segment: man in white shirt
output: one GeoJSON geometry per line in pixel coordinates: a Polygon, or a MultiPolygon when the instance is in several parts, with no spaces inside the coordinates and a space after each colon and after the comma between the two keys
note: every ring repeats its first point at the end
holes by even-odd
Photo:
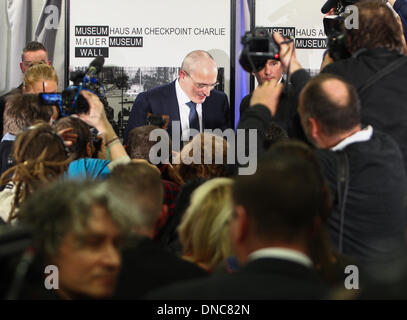
{"type": "Polygon", "coordinates": [[[168,84],[142,93],[138,95],[133,105],[128,123],[124,135],[124,142],[126,145],[128,135],[131,129],[144,125],[148,123],[147,116],[150,114],[169,117],[168,132],[173,141],[174,150],[181,147],[180,140],[187,141],[195,134],[201,132],[205,129],[219,129],[224,130],[230,127],[230,116],[228,100],[226,94],[220,91],[216,90],[218,72],[216,63],[213,58],[208,52],[201,50],[196,50],[189,53],[184,59],[181,66],[178,79],[168,84]]]}
{"type": "MultiPolygon", "coordinates": [[[[322,166],[324,175],[329,183],[334,199],[335,207],[329,219],[329,232],[334,245],[342,253],[352,257],[365,265],[399,256],[405,249],[404,235],[406,227],[405,206],[404,201],[407,183],[403,157],[399,147],[391,136],[361,122],[361,106],[356,88],[336,75],[323,73],[317,76],[307,83],[300,95],[299,112],[301,122],[307,137],[317,148],[317,154],[322,166]]],[[[274,81],[270,81],[254,91],[251,109],[254,117],[262,113],[263,119],[269,110],[274,115],[278,105],[278,97],[282,87],[274,81]]],[[[259,128],[258,122],[252,126],[259,128]]]]}
{"type": "Polygon", "coordinates": [[[318,155],[324,169],[325,176],[329,182],[337,205],[329,220],[331,238],[339,251],[365,262],[388,258],[404,249],[404,234],[406,226],[404,200],[407,182],[403,159],[399,146],[391,136],[376,129],[369,125],[365,126],[361,124],[361,107],[356,89],[338,76],[329,74],[320,74],[308,83],[301,93],[299,109],[302,125],[307,136],[318,149],[318,155]]]}

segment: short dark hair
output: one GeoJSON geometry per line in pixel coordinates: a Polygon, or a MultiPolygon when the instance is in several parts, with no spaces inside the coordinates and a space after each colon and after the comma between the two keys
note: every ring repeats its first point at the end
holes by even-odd
{"type": "MultiPolygon", "coordinates": [[[[150,149],[158,142],[156,141],[151,141],[149,138],[151,132],[156,129],[161,129],[157,126],[153,125],[146,125],[144,126],[136,127],[130,131],[126,148],[128,152],[131,159],[142,159],[150,161],[149,156],[150,149]]],[[[168,143],[169,150],[172,150],[172,145],[171,140],[168,135],[168,141],[162,143],[168,143]]]]}
{"type": "Polygon", "coordinates": [[[320,214],[324,201],[322,182],[319,174],[312,163],[302,158],[297,158],[287,154],[276,152],[270,159],[259,164],[257,171],[254,175],[238,176],[233,187],[233,196],[235,204],[243,206],[245,209],[256,236],[268,240],[275,240],[292,241],[312,228],[316,218],[320,214]]]}
{"type": "Polygon", "coordinates": [[[7,97],[5,110],[4,113],[4,133],[8,132],[14,135],[18,134],[26,128],[32,125],[36,120],[42,120],[46,122],[50,121],[53,112],[51,106],[41,105],[37,94],[24,94],[16,92],[15,93],[7,97]]]}
{"type": "Polygon", "coordinates": [[[124,165],[119,165],[114,168],[109,176],[108,183],[118,188],[131,199],[134,201],[140,210],[142,227],[153,229],[160,215],[164,197],[164,191],[163,186],[159,172],[146,163],[136,163],[132,162],[124,165]]]}
{"type": "Polygon", "coordinates": [[[306,119],[312,117],[316,119],[321,126],[321,128],[326,135],[333,135],[344,132],[353,128],[360,123],[360,114],[361,106],[356,88],[347,82],[342,77],[332,74],[320,74],[313,78],[304,88],[301,94],[302,102],[302,116],[306,119]],[[343,82],[346,88],[347,98],[344,105],[332,99],[322,87],[324,83],[329,80],[337,80],[343,82]]]}
{"type": "Polygon", "coordinates": [[[332,199],[329,187],[327,182],[323,174],[323,171],[321,163],[316,153],[314,148],[312,148],[303,142],[299,140],[293,139],[285,139],[277,142],[270,149],[264,156],[263,161],[267,161],[277,155],[278,156],[283,154],[289,157],[297,158],[305,160],[313,166],[317,175],[318,175],[323,191],[324,195],[322,210],[320,213],[320,217],[322,218],[323,222],[327,222],[331,211],[332,203],[331,204],[332,199]]]}
{"type": "Polygon", "coordinates": [[[288,135],[286,131],[280,126],[276,123],[272,121],[271,121],[269,126],[265,134],[264,149],[268,150],[273,145],[278,141],[288,139],[288,135]]]}
{"type": "Polygon", "coordinates": [[[57,131],[68,128],[73,128],[73,133],[78,135],[77,139],[69,148],[70,152],[74,155],[75,159],[84,158],[88,157],[87,150],[87,144],[90,143],[92,149],[93,145],[92,134],[89,125],[77,117],[70,116],[62,118],[57,121],[56,126],[57,131]]]}
{"type": "Polygon", "coordinates": [[[350,49],[352,53],[362,49],[384,48],[402,53],[404,47],[402,38],[403,36],[402,31],[392,10],[381,0],[371,0],[367,1],[361,1],[356,4],[359,11],[358,15],[359,23],[359,28],[357,29],[353,28],[347,31],[347,32],[351,39],[350,44],[350,49]]]}
{"type": "Polygon", "coordinates": [[[29,52],[37,51],[41,50],[47,52],[47,50],[43,44],[39,42],[35,41],[30,41],[32,42],[27,43],[26,47],[23,50],[22,55],[22,59],[23,61],[24,53],[29,52]]]}

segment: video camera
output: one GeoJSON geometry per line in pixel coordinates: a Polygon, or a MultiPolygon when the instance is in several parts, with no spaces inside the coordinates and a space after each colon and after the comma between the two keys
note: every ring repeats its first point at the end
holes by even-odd
{"type": "Polygon", "coordinates": [[[255,73],[259,71],[264,68],[266,64],[268,59],[280,60],[280,50],[279,46],[275,41],[271,32],[266,28],[262,27],[258,27],[252,32],[250,31],[245,33],[241,40],[243,47],[239,58],[239,62],[244,70],[250,73],[255,73]]]}
{"type": "Polygon", "coordinates": [[[104,61],[104,57],[100,56],[94,59],[90,64],[87,70],[84,72],[79,71],[71,73],[70,79],[73,83],[73,86],[70,86],[64,89],[62,93],[39,93],[39,102],[44,105],[54,105],[58,107],[60,112],[60,118],[74,114],[81,114],[89,112],[89,106],[85,98],[79,93],[83,90],[86,90],[96,94],[104,104],[106,109],[105,101],[107,103],[105,96],[105,89],[100,83],[98,77],[97,77],[103,67],[104,61]]]}
{"type": "Polygon", "coordinates": [[[325,34],[327,35],[328,39],[328,51],[330,55],[334,61],[345,59],[351,56],[348,47],[347,38],[347,34],[345,26],[346,13],[345,11],[347,6],[356,4],[359,0],[328,0],[321,9],[321,12],[325,14],[329,12],[332,8],[336,8],[335,9],[334,15],[329,15],[324,17],[323,21],[325,34]]]}

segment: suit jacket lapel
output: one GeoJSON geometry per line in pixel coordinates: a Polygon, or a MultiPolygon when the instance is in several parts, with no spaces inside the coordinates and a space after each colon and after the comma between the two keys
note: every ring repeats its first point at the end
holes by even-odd
{"type": "Polygon", "coordinates": [[[166,111],[162,112],[170,117],[170,121],[169,125],[168,130],[169,135],[171,136],[172,132],[172,122],[175,121],[180,121],[180,117],[179,108],[176,92],[175,85],[175,80],[169,85],[168,90],[164,96],[163,94],[163,98],[162,105],[164,106],[164,110],[166,111]]]}
{"type": "Polygon", "coordinates": [[[207,105],[209,97],[207,97],[202,105],[202,133],[205,128],[208,128],[208,119],[210,115],[209,116],[208,107],[207,105]]]}

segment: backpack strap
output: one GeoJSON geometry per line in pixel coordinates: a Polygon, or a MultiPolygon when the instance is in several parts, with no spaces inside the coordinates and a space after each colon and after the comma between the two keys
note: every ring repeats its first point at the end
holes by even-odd
{"type": "Polygon", "coordinates": [[[384,68],[380,70],[372,76],[362,85],[358,87],[358,91],[359,95],[362,95],[365,91],[382,78],[396,70],[407,62],[407,56],[403,56],[392,62],[384,68]]]}
{"type": "Polygon", "coordinates": [[[338,163],[338,175],[337,184],[338,204],[338,208],[340,215],[340,225],[338,243],[338,250],[341,254],[343,250],[343,235],[345,216],[345,210],[349,185],[349,164],[347,155],[344,151],[336,152],[338,163]]]}

